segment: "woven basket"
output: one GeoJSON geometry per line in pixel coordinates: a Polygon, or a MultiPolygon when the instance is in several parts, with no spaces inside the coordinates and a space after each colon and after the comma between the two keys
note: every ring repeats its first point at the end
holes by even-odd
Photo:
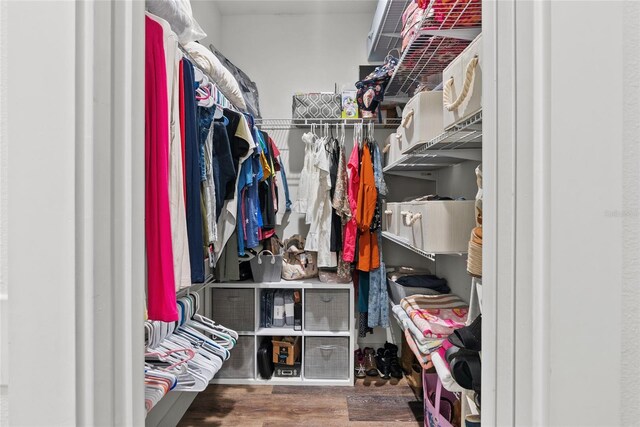
{"type": "Polygon", "coordinates": [[[470,238],[468,247],[467,270],[470,275],[478,278],[482,277],[482,227],[477,227],[472,230],[470,238]]]}

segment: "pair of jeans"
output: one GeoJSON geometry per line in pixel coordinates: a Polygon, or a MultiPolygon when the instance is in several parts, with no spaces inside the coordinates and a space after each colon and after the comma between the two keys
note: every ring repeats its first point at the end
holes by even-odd
{"type": "MultiPolygon", "coordinates": [[[[370,282],[368,308],[368,326],[372,328],[378,326],[385,327],[389,327],[389,303],[386,279],[386,272],[385,265],[382,258],[382,250],[380,250],[380,267],[369,272],[370,282]]],[[[380,249],[382,246],[382,240],[380,231],[376,233],[380,249]]]]}
{"type": "Polygon", "coordinates": [[[200,151],[195,94],[195,87],[194,66],[187,60],[183,60],[184,94],[185,136],[185,152],[186,186],[187,193],[186,198],[187,229],[189,248],[192,283],[200,283],[204,282],[203,222],[201,208],[201,199],[200,184],[201,180],[200,151]]]}

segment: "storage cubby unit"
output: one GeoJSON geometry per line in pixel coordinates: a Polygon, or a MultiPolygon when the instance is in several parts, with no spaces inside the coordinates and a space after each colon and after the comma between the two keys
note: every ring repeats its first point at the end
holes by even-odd
{"type": "Polygon", "coordinates": [[[249,282],[215,283],[208,284],[205,293],[208,316],[216,322],[238,331],[240,335],[238,342],[225,366],[210,383],[227,384],[279,384],[302,385],[353,385],[353,353],[356,345],[355,326],[355,295],[352,283],[341,284],[323,283],[315,278],[298,281],[286,281],[258,283],[249,282]],[[265,337],[270,338],[274,337],[297,336],[301,337],[300,377],[278,377],[274,375],[271,379],[262,379],[258,373],[257,350],[265,337]],[[262,297],[265,290],[299,291],[301,296],[301,314],[302,326],[298,331],[291,325],[265,327],[262,315],[262,297]]]}

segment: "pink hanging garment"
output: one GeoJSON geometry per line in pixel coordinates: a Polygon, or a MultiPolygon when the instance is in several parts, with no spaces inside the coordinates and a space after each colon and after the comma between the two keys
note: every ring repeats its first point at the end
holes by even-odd
{"type": "Polygon", "coordinates": [[[353,262],[355,257],[355,250],[357,234],[356,212],[357,208],[357,201],[360,181],[359,174],[359,145],[355,143],[347,165],[348,175],[348,184],[347,193],[352,216],[345,226],[343,245],[343,260],[349,262],[353,262]]]}
{"type": "Polygon", "coordinates": [[[145,49],[145,230],[146,234],[148,319],[169,322],[178,320],[173,259],[169,198],[169,127],[167,81],[163,30],[162,26],[148,17],[145,17],[146,36],[145,49]]]}

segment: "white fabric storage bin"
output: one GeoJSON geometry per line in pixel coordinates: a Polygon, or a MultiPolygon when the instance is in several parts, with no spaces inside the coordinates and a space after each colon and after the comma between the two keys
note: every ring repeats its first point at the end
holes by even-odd
{"type": "Polygon", "coordinates": [[[401,208],[401,204],[397,202],[387,202],[383,214],[383,220],[384,230],[390,233],[395,235],[399,235],[400,228],[401,214],[400,216],[401,208]]]}
{"type": "Polygon", "coordinates": [[[310,331],[327,331],[336,332],[349,330],[349,290],[345,289],[307,289],[305,292],[304,304],[305,304],[304,329],[310,331]]]}
{"type": "Polygon", "coordinates": [[[304,358],[304,377],[307,379],[348,379],[350,372],[349,361],[351,356],[349,349],[349,337],[305,337],[304,358]]]}
{"type": "Polygon", "coordinates": [[[413,246],[430,253],[462,253],[467,252],[468,248],[469,235],[475,226],[475,201],[422,201],[402,202],[401,209],[400,237],[404,238],[413,246]]]}
{"type": "Polygon", "coordinates": [[[389,139],[389,146],[386,166],[390,165],[394,163],[399,160],[402,156],[402,151],[408,147],[407,143],[402,137],[400,128],[399,127],[395,133],[390,134],[389,139]]]}
{"type": "Polygon", "coordinates": [[[448,129],[460,122],[479,112],[482,108],[482,35],[480,34],[465,50],[444,69],[443,74],[444,85],[443,118],[444,129],[448,129]],[[462,98],[458,106],[450,110],[447,107],[447,99],[451,105],[460,97],[462,98]],[[468,90],[465,95],[463,89],[467,78],[471,79],[468,90]],[[473,66],[468,65],[477,57],[477,63],[473,66]],[[466,75],[469,68],[469,76],[466,75]]]}
{"type": "Polygon", "coordinates": [[[255,330],[255,302],[254,289],[220,288],[211,288],[211,314],[210,318],[215,322],[236,331],[249,332],[255,330]]]}
{"type": "Polygon", "coordinates": [[[442,91],[424,91],[417,94],[409,100],[402,112],[402,120],[401,125],[398,129],[398,133],[400,134],[401,152],[406,152],[412,147],[418,144],[426,143],[443,132],[442,109],[442,105],[443,95],[442,91]]]}
{"type": "Polygon", "coordinates": [[[253,379],[255,374],[255,362],[256,353],[254,336],[239,336],[236,344],[231,351],[231,356],[228,360],[224,362],[220,370],[215,374],[214,378],[253,379]]]}

